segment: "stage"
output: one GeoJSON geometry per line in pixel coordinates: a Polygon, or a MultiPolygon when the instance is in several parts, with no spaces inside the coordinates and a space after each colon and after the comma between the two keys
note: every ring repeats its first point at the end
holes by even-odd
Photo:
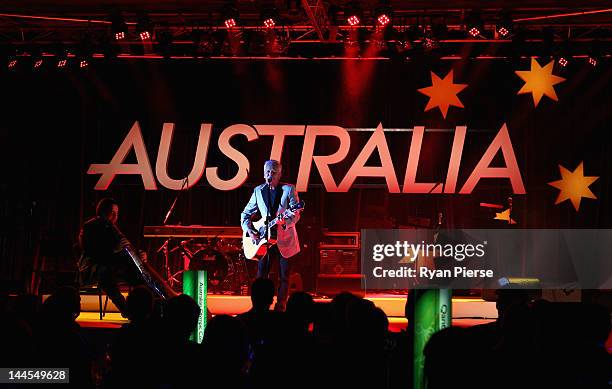
{"type": "MultiPolygon", "coordinates": [[[[490,302],[475,298],[453,298],[452,313],[454,326],[464,327],[491,322],[497,318],[497,313],[494,302],[490,302]]],[[[81,300],[81,314],[76,320],[82,327],[91,328],[117,328],[129,321],[120,315],[113,303],[109,300],[106,313],[103,320],[99,320],[98,299],[97,295],[82,295],[81,300]]],[[[397,295],[381,294],[368,294],[364,297],[371,301],[385,312],[389,320],[390,330],[394,332],[405,330],[408,322],[404,313],[406,297],[397,295]]],[[[213,316],[221,314],[235,315],[248,311],[251,307],[250,296],[214,295],[208,295],[207,303],[209,311],[213,316]]],[[[331,298],[315,298],[315,302],[322,303],[329,303],[331,298]]],[[[105,297],[103,294],[103,302],[105,297]]]]}

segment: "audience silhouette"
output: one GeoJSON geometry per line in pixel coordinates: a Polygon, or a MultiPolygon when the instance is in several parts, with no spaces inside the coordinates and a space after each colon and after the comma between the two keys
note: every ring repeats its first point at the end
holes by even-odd
{"type": "MultiPolygon", "coordinates": [[[[70,388],[171,388],[224,387],[237,389],[288,387],[365,387],[390,388],[411,387],[413,358],[410,331],[391,334],[386,314],[372,302],[347,292],[340,293],[329,303],[315,302],[309,294],[297,291],[289,298],[285,312],[271,311],[275,286],[269,279],[256,279],[252,286],[252,309],[237,316],[221,315],[209,317],[201,345],[190,339],[202,312],[195,301],[187,295],[174,296],[155,310],[153,294],[145,287],[135,287],[126,299],[130,322],[115,331],[104,358],[94,358],[94,351],[76,320],[80,312],[80,296],[75,288],[61,287],[41,304],[37,296],[23,295],[12,299],[0,298],[3,316],[1,333],[4,347],[3,366],[70,367],[70,388]]],[[[504,289],[497,291],[498,318],[495,322],[465,328],[451,327],[432,334],[424,350],[426,387],[430,389],[445,388],[538,387],[609,388],[612,381],[612,359],[604,345],[611,331],[610,311],[602,305],[583,303],[553,303],[543,300],[531,301],[529,291],[504,289]]]]}

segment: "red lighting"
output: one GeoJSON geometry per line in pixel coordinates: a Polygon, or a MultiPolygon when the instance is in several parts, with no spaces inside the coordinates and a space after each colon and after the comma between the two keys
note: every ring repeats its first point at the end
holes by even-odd
{"type": "Polygon", "coordinates": [[[468,31],[468,32],[472,37],[476,37],[480,35],[481,33],[480,29],[476,27],[471,27],[468,31]]]}
{"type": "Polygon", "coordinates": [[[80,68],[84,68],[88,66],[89,64],[87,60],[83,59],[84,60],[81,60],[79,64],[80,68]]]}
{"type": "Polygon", "coordinates": [[[501,26],[498,30],[499,35],[503,37],[505,37],[509,34],[509,30],[505,27],[501,26]]]}
{"type": "Polygon", "coordinates": [[[264,26],[267,28],[271,28],[275,26],[275,20],[273,18],[269,18],[265,20],[264,21],[264,26]]]}
{"type": "Polygon", "coordinates": [[[34,68],[38,68],[43,65],[43,60],[41,59],[37,59],[34,64],[34,68]]]}
{"type": "Polygon", "coordinates": [[[16,68],[17,62],[17,60],[15,59],[13,59],[8,62],[8,67],[9,69],[13,69],[16,68]]]}
{"type": "Polygon", "coordinates": [[[121,31],[120,32],[116,32],[115,35],[115,39],[117,40],[121,40],[125,39],[125,32],[121,31]]]}
{"type": "Polygon", "coordinates": [[[360,20],[358,16],[354,15],[351,15],[347,20],[349,24],[349,25],[354,26],[359,24],[360,22],[360,20]]]}
{"type": "Polygon", "coordinates": [[[226,19],[224,23],[225,23],[226,28],[231,28],[236,26],[236,22],[235,19],[231,18],[230,19],[226,19]]]}
{"type": "Polygon", "coordinates": [[[58,61],[57,66],[59,68],[65,67],[67,64],[67,60],[65,59],[63,59],[58,61]]]}
{"type": "Polygon", "coordinates": [[[139,34],[141,41],[148,40],[151,38],[150,32],[148,31],[143,31],[139,34]]]}
{"type": "Polygon", "coordinates": [[[564,57],[560,57],[558,61],[558,62],[560,66],[565,67],[568,65],[568,60],[564,57]]]}
{"type": "Polygon", "coordinates": [[[423,41],[423,46],[427,49],[431,49],[436,47],[438,43],[437,40],[430,37],[425,37],[423,41]]]}
{"type": "Polygon", "coordinates": [[[593,57],[589,57],[588,59],[588,63],[593,66],[597,66],[597,59],[593,57]]]}
{"type": "Polygon", "coordinates": [[[385,26],[390,22],[390,18],[385,14],[382,14],[378,16],[378,21],[380,25],[385,26]]]}

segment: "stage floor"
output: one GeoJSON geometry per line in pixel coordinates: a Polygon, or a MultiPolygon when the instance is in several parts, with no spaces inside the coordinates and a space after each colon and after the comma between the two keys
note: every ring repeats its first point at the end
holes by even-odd
{"type": "MultiPolygon", "coordinates": [[[[453,325],[463,327],[491,322],[497,318],[497,313],[494,302],[488,302],[481,299],[467,298],[453,298],[452,311],[453,325]]],[[[81,299],[82,314],[76,319],[82,327],[99,328],[117,328],[128,321],[120,316],[112,302],[108,301],[107,312],[102,321],[99,318],[99,312],[98,297],[93,295],[83,295],[81,299]]],[[[364,296],[386,313],[389,319],[391,331],[398,332],[406,328],[407,320],[404,316],[406,297],[398,295],[373,294],[364,296]]],[[[225,314],[234,315],[248,311],[251,307],[250,296],[208,295],[207,301],[208,309],[212,315],[225,314]]],[[[314,298],[318,302],[327,303],[332,300],[328,298],[314,298]]]]}
{"type": "MultiPolygon", "coordinates": [[[[452,325],[456,327],[469,327],[494,321],[497,317],[495,303],[476,298],[460,298],[452,298],[452,325]]],[[[129,321],[120,315],[112,302],[108,301],[107,312],[102,320],[99,319],[99,312],[98,297],[94,295],[82,295],[81,300],[82,311],[77,321],[83,328],[106,328],[110,329],[117,328],[129,321]]],[[[371,294],[364,297],[386,312],[389,322],[389,330],[393,332],[401,332],[407,328],[408,321],[404,316],[405,296],[397,295],[371,294]]],[[[212,315],[224,314],[235,315],[246,311],[251,308],[250,296],[208,295],[207,302],[208,308],[212,315]]],[[[612,355],[612,331],[606,343],[607,351],[612,355]]],[[[318,302],[331,302],[330,298],[314,298],[318,302]]]]}

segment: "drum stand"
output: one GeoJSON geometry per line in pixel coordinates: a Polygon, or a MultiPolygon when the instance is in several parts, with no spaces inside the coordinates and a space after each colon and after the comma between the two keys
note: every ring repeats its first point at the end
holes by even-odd
{"type": "Polygon", "coordinates": [[[182,241],[179,245],[179,249],[181,254],[182,264],[183,264],[182,269],[173,274],[169,275],[170,279],[172,283],[176,282],[180,282],[176,277],[181,274],[187,270],[189,270],[189,266],[185,262],[185,256],[190,262],[193,257],[193,255],[184,245],[185,241],[182,241]]]}
{"type": "Polygon", "coordinates": [[[175,275],[172,275],[169,264],[169,253],[170,255],[169,245],[172,238],[168,238],[163,244],[158,251],[163,250],[164,258],[164,274],[166,282],[173,288],[175,282],[179,282],[179,280],[175,278],[175,275]]]}

